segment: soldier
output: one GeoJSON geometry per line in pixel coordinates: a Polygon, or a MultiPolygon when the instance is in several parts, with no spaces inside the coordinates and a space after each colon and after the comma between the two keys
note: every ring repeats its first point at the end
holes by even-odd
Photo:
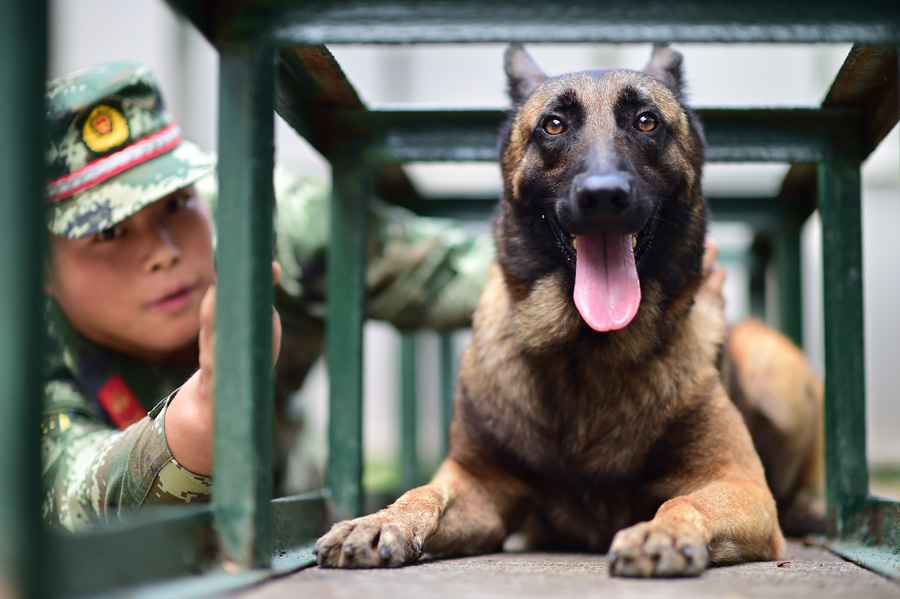
{"type": "MultiPolygon", "coordinates": [[[[143,506],[207,501],[210,493],[214,308],[214,261],[211,210],[215,203],[214,160],[182,137],[179,127],[166,109],[152,73],[145,66],[120,63],[87,68],[48,83],[47,225],[50,233],[46,277],[48,350],[45,362],[42,457],[43,517],[72,531],[139,511],[143,506]]],[[[489,239],[465,233],[449,221],[417,217],[399,208],[375,204],[370,211],[369,317],[387,320],[400,327],[450,329],[468,324],[494,251],[489,239]]],[[[296,391],[322,350],[324,334],[324,260],[329,207],[328,188],[276,169],[275,304],[282,317],[272,316],[275,343],[283,327],[282,351],[276,367],[276,485],[281,479],[301,424],[287,408],[289,395],[296,391]]]]}

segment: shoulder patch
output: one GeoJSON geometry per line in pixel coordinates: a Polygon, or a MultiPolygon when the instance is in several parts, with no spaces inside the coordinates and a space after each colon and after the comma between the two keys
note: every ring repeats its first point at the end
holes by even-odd
{"type": "Polygon", "coordinates": [[[69,411],[65,412],[59,412],[47,415],[42,418],[41,425],[42,441],[64,432],[70,429],[72,425],[72,416],[76,413],[69,411]]]}

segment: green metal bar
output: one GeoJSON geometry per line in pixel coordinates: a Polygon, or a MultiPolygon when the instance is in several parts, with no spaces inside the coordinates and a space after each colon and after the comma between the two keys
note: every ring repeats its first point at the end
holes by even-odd
{"type": "Polygon", "coordinates": [[[531,0],[511,0],[488,2],[469,0],[423,3],[412,0],[327,0],[299,3],[288,0],[268,1],[261,6],[243,2],[224,3],[218,19],[203,17],[201,0],[168,0],[193,18],[210,39],[249,39],[270,30],[279,44],[465,42],[651,42],[828,42],[897,43],[900,33],[900,18],[896,4],[864,0],[852,4],[803,0],[755,5],[752,11],[743,3],[724,3],[713,0],[691,0],[673,4],[658,0],[641,0],[625,3],[607,3],[588,0],[571,0],[562,5],[531,0]]]}
{"type": "Polygon", "coordinates": [[[778,232],[773,235],[773,255],[777,279],[778,301],[779,329],[793,341],[798,347],[802,347],[803,339],[802,304],[802,267],[801,244],[801,226],[790,218],[778,232]]]}
{"type": "Polygon", "coordinates": [[[328,520],[327,500],[328,494],[322,491],[316,491],[289,497],[279,498],[272,500],[273,520],[273,550],[276,558],[295,550],[299,547],[310,543],[326,531],[328,520]]]}
{"type": "Polygon", "coordinates": [[[356,516],[362,513],[362,409],[363,387],[363,327],[365,316],[366,210],[370,185],[369,169],[354,155],[338,157],[332,164],[333,193],[331,216],[331,237],[327,265],[329,286],[327,302],[328,316],[326,337],[330,387],[329,446],[327,485],[332,495],[333,517],[338,520],[356,516]]]}
{"type": "Polygon", "coordinates": [[[860,518],[868,492],[865,426],[865,381],[860,173],[858,164],[831,164],[819,165],[819,204],[822,226],[825,339],[825,380],[826,490],[829,536],[848,540],[858,533],[861,525],[860,518]]]}
{"type": "Polygon", "coordinates": [[[189,507],[173,510],[164,509],[143,518],[112,524],[108,528],[77,535],[54,534],[52,540],[57,552],[59,567],[53,589],[56,596],[79,597],[118,590],[131,592],[138,584],[148,590],[147,596],[159,596],[150,591],[160,584],[179,585],[168,590],[180,596],[205,596],[211,593],[225,592],[263,579],[273,574],[281,573],[315,563],[309,544],[327,528],[326,496],[319,492],[272,500],[274,549],[271,571],[253,570],[238,576],[229,575],[227,579],[216,578],[210,571],[218,558],[218,544],[210,506],[189,507]],[[203,587],[190,591],[191,583],[187,578],[205,573],[203,587]]]}
{"type": "Polygon", "coordinates": [[[41,401],[39,370],[40,342],[43,338],[41,282],[46,231],[43,221],[43,127],[45,122],[44,93],[46,74],[46,3],[42,0],[31,2],[0,2],[0,179],[3,183],[3,217],[0,229],[0,321],[0,491],[0,596],[42,597],[47,593],[43,526],[40,520],[40,456],[39,421],[41,401]]]}
{"type": "Polygon", "coordinates": [[[418,485],[418,435],[417,418],[418,372],[419,365],[418,354],[419,348],[418,337],[415,332],[403,331],[401,335],[401,400],[400,413],[401,443],[400,452],[401,474],[401,485],[405,491],[418,485]]]}
{"type": "Polygon", "coordinates": [[[272,435],[273,424],[271,367],[272,363],[272,219],[274,200],[272,173],[274,157],[273,128],[274,53],[261,46],[229,45],[220,47],[221,58],[220,75],[219,174],[221,191],[217,213],[218,263],[215,454],[214,509],[225,558],[245,569],[267,565],[271,559],[272,435]]]}
{"type": "MultiPolygon", "coordinates": [[[[803,108],[695,109],[704,124],[707,144],[707,159],[711,161],[794,162],[817,162],[837,159],[860,160],[862,151],[857,137],[860,121],[860,114],[855,108],[834,107],[830,108],[803,108]]],[[[372,140],[368,153],[380,161],[495,161],[497,157],[496,142],[498,130],[509,114],[503,110],[385,110],[344,109],[336,111],[335,119],[354,129],[368,131],[372,140]]]]}
{"type": "Polygon", "coordinates": [[[767,308],[767,287],[766,272],[770,257],[768,242],[768,236],[757,234],[755,239],[749,251],[750,255],[749,264],[749,310],[752,315],[766,322],[768,313],[767,308]]]}
{"type": "Polygon", "coordinates": [[[53,589],[56,595],[73,597],[84,596],[114,589],[130,589],[136,585],[195,575],[209,570],[218,555],[216,536],[209,506],[162,510],[151,516],[111,525],[107,528],[76,535],[54,534],[52,540],[57,550],[57,572],[53,589]]]}
{"type": "MultiPolygon", "coordinates": [[[[850,509],[829,510],[833,530],[838,538],[827,543],[828,548],[835,553],[857,564],[900,581],[900,502],[868,496],[860,500],[860,489],[868,490],[868,469],[859,469],[860,453],[864,462],[865,439],[864,420],[864,397],[860,396],[855,407],[843,402],[829,414],[830,399],[826,404],[826,443],[829,504],[834,495],[839,509],[846,505],[850,509]],[[847,434],[853,446],[846,449],[850,463],[833,464],[833,453],[845,449],[828,438],[836,434],[847,434]],[[839,477],[837,483],[831,482],[833,471],[841,467],[849,469],[850,480],[839,477]],[[836,420],[842,417],[848,418],[847,427],[834,431],[835,426],[827,420],[830,415],[836,420]],[[856,511],[861,502],[861,514],[856,511]]],[[[849,331],[843,333],[854,345],[847,348],[847,357],[852,359],[850,366],[854,371],[845,383],[853,386],[848,392],[864,393],[864,373],[860,372],[864,364],[862,330],[862,295],[861,282],[857,282],[857,273],[861,272],[861,254],[856,237],[859,233],[859,207],[852,205],[839,207],[856,222],[848,224],[849,238],[843,240],[850,244],[848,262],[842,266],[851,269],[848,273],[853,280],[849,294],[859,308],[851,314],[852,319],[846,326],[860,325],[858,338],[849,331]]],[[[847,167],[842,177],[840,173],[820,172],[820,178],[845,178],[852,188],[847,195],[848,202],[855,205],[858,198],[852,197],[858,184],[858,172],[854,181],[851,167],[847,167]]],[[[879,78],[887,82],[894,94],[893,114],[896,114],[898,79],[893,76],[882,76],[879,71],[879,78]]],[[[826,303],[826,334],[830,327],[826,303]]],[[[826,399],[832,391],[826,387],[826,399]]],[[[823,228],[826,226],[823,211],[823,228]]],[[[826,352],[826,368],[829,356],[826,352]]]]}
{"type": "Polygon", "coordinates": [[[440,370],[440,400],[441,456],[449,455],[449,431],[453,408],[454,393],[456,384],[456,359],[452,333],[442,333],[439,338],[440,370]]]}
{"type": "MultiPolygon", "coordinates": [[[[716,221],[742,221],[758,231],[774,232],[781,229],[786,220],[805,220],[812,212],[814,205],[798,202],[789,197],[764,197],[707,197],[712,219],[716,221]]],[[[403,204],[420,215],[454,218],[460,220],[488,220],[493,212],[499,200],[499,189],[495,196],[465,197],[436,197],[432,196],[403,204]]]]}
{"type": "Polygon", "coordinates": [[[828,549],[840,556],[858,565],[881,574],[889,578],[900,580],[900,558],[889,549],[884,547],[870,546],[859,543],[828,543],[828,549]]]}

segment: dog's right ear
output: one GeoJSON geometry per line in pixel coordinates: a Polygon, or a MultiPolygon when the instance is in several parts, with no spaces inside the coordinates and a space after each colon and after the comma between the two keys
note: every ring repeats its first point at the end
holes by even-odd
{"type": "Polygon", "coordinates": [[[679,101],[683,101],[683,89],[684,85],[683,78],[682,62],[683,58],[681,53],[671,49],[667,43],[658,43],[654,45],[651,60],[644,69],[644,72],[658,79],[671,90],[679,101]]]}
{"type": "Polygon", "coordinates": [[[505,53],[505,68],[507,76],[510,97],[515,105],[522,103],[534,90],[542,82],[549,77],[537,65],[532,58],[524,49],[521,44],[516,43],[509,46],[505,53]]]}

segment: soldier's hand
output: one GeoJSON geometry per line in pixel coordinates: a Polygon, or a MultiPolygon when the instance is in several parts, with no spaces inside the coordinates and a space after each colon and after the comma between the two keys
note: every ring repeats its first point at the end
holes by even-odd
{"type": "MultiPolygon", "coordinates": [[[[280,354],[281,341],[282,337],[282,326],[279,314],[273,305],[272,312],[272,340],[273,344],[272,353],[272,362],[274,366],[277,361],[280,354]]],[[[281,266],[276,262],[272,261],[273,285],[277,284],[281,274],[281,266]]]]}
{"type": "Polygon", "coordinates": [[[725,271],[720,265],[715,262],[719,251],[718,245],[714,240],[707,238],[705,241],[705,250],[702,261],[704,280],[700,293],[708,294],[724,305],[724,298],[722,290],[726,275],[725,271]]]}

